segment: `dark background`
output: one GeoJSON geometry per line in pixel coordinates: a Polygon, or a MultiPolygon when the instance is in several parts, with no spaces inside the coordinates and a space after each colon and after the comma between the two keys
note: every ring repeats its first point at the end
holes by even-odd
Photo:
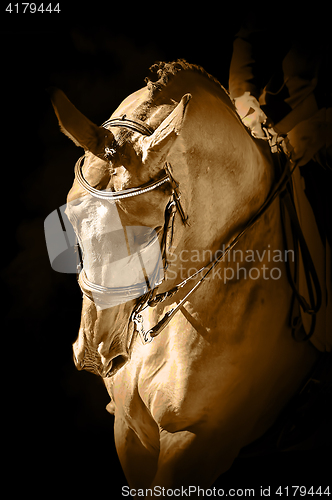
{"type": "MultiPolygon", "coordinates": [[[[50,267],[44,239],[43,221],[48,214],[65,203],[67,193],[73,181],[73,167],[81,152],[60,132],[45,88],[51,85],[61,88],[78,108],[95,123],[103,123],[127,95],[142,87],[149,68],[155,61],[182,58],[202,66],[226,87],[234,34],[239,27],[243,13],[238,6],[225,6],[221,3],[179,9],[177,4],[136,4],[101,2],[62,2],[60,13],[8,14],[2,6],[1,16],[2,82],[2,163],[1,167],[2,205],[3,304],[5,323],[2,331],[3,411],[8,423],[3,428],[4,439],[8,434],[10,445],[6,456],[10,471],[18,472],[17,481],[28,492],[45,491],[45,479],[49,493],[85,495],[86,488],[93,487],[95,496],[106,493],[112,498],[121,498],[121,488],[126,482],[118,462],[113,442],[113,417],[104,410],[109,398],[101,380],[89,373],[76,371],[72,359],[71,345],[76,338],[80,319],[81,296],[74,276],[56,273],[50,267]]],[[[331,447],[308,452],[296,452],[252,459],[239,459],[216,485],[226,488],[255,487],[258,497],[259,486],[280,485],[326,486],[331,483],[331,447]]]]}

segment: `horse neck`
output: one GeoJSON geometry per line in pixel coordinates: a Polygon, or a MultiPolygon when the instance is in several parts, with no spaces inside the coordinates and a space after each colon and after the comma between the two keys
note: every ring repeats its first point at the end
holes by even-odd
{"type": "Polygon", "coordinates": [[[180,183],[184,201],[189,215],[190,228],[183,232],[182,249],[188,245],[199,250],[210,248],[213,252],[220,248],[220,242],[227,242],[243,229],[252,216],[256,213],[267,197],[273,182],[273,169],[269,153],[248,135],[226,94],[211,93],[203,90],[200,102],[196,94],[196,104],[189,107],[186,125],[181,133],[171,161],[174,166],[176,178],[180,183]],[[176,167],[181,163],[181,169],[176,167]]]}

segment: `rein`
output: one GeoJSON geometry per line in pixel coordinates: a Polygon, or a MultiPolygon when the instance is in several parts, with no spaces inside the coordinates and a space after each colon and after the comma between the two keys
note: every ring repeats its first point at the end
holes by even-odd
{"type": "MultiPolygon", "coordinates": [[[[91,282],[87,278],[83,268],[79,275],[78,282],[83,294],[89,299],[93,301],[93,297],[97,294],[99,302],[107,306],[112,307],[112,298],[116,295],[121,296],[126,302],[137,296],[137,291],[142,292],[141,298],[136,305],[131,316],[131,321],[134,322],[143,344],[150,343],[165,328],[187,300],[190,295],[194,293],[212,271],[236,245],[245,233],[249,231],[270,207],[275,199],[284,192],[298,163],[291,168],[291,163],[288,159],[279,179],[263,204],[246,225],[231,241],[219,256],[168,291],[157,294],[158,288],[165,278],[158,282],[157,272],[155,274],[152,288],[148,281],[125,287],[105,287],[91,282]],[[145,332],[141,312],[148,307],[152,307],[172,297],[189,282],[203,272],[203,275],[176,306],[169,310],[153,328],[145,332]]],[[[82,161],[85,157],[80,157],[75,166],[75,178],[82,188],[96,198],[115,201],[144,194],[158,188],[165,183],[170,183],[172,191],[171,199],[166,207],[164,228],[161,243],[161,252],[165,271],[167,267],[167,242],[169,230],[172,238],[175,213],[178,212],[184,225],[187,224],[188,217],[184,211],[180,201],[181,195],[178,184],[172,176],[170,163],[166,162],[163,169],[165,174],[158,180],[152,180],[144,185],[116,192],[112,191],[101,191],[94,188],[87,182],[82,173],[82,161]]],[[[138,120],[129,120],[125,116],[111,119],[104,122],[103,126],[124,127],[142,134],[150,135],[154,132],[150,127],[138,120]]],[[[320,288],[317,282],[315,269],[311,267],[310,273],[315,285],[317,300],[316,306],[306,310],[312,315],[316,313],[320,305],[320,288]]]]}

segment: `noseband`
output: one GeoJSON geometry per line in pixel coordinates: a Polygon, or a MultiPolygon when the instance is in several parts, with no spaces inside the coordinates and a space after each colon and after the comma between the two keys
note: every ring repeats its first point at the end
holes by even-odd
{"type": "Polygon", "coordinates": [[[171,182],[170,173],[164,169],[165,172],[161,179],[150,182],[142,186],[138,187],[129,188],[125,190],[121,190],[116,192],[103,190],[105,191],[98,190],[94,188],[88,183],[84,177],[82,172],[82,168],[84,157],[83,155],[77,162],[75,166],[75,177],[80,186],[86,191],[94,197],[100,199],[107,200],[111,200],[115,201],[140,195],[146,193],[155,189],[167,182],[171,182]]]}
{"type": "MultiPolygon", "coordinates": [[[[142,290],[142,295],[135,307],[131,317],[144,344],[151,342],[165,328],[189,297],[204,281],[209,274],[235,246],[246,232],[251,229],[269,208],[273,202],[285,189],[297,164],[291,168],[289,160],[284,167],[279,179],[272,188],[267,198],[261,207],[247,223],[245,227],[224,249],[219,256],[171,289],[163,293],[156,293],[164,278],[160,281],[156,280],[152,288],[146,282],[147,288],[138,283],[129,287],[110,288],[95,284],[88,280],[82,267],[79,279],[79,285],[84,295],[91,300],[96,292],[101,302],[112,307],[111,302],[108,298],[120,293],[127,300],[131,300],[136,290],[142,290]],[[173,296],[190,281],[196,279],[198,275],[202,276],[183,298],[172,309],[168,311],[154,327],[145,333],[141,312],[148,306],[153,307],[159,303],[173,296]]],[[[163,170],[163,174],[158,180],[152,180],[144,185],[120,191],[101,191],[94,188],[87,182],[82,173],[82,156],[75,165],[75,177],[80,186],[95,198],[115,201],[141,195],[158,188],[164,184],[169,183],[172,191],[171,197],[166,207],[164,228],[161,243],[161,252],[165,271],[167,267],[167,244],[169,229],[173,236],[173,225],[176,212],[180,215],[183,224],[186,225],[188,217],[185,213],[180,201],[179,184],[173,179],[171,165],[166,161],[163,170]]],[[[152,135],[153,131],[148,125],[138,120],[127,119],[125,116],[108,120],[102,125],[106,127],[122,127],[146,135],[152,135]]],[[[320,306],[319,299],[317,299],[317,306],[313,312],[320,306]]]]}

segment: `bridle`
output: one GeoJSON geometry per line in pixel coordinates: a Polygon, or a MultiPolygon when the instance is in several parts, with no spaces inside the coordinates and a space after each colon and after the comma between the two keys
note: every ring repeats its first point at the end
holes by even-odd
{"type": "MultiPolygon", "coordinates": [[[[83,266],[79,274],[78,282],[83,294],[89,299],[93,301],[97,293],[99,301],[107,306],[110,298],[117,294],[122,296],[124,300],[129,301],[139,289],[142,293],[141,297],[137,302],[131,315],[131,321],[134,322],[143,344],[150,343],[169,323],[191,294],[197,290],[211,272],[227,255],[235,246],[246,232],[250,230],[268,209],[274,201],[285,189],[297,164],[290,168],[290,161],[288,160],[278,180],[271,190],[266,200],[255,214],[247,223],[243,230],[238,233],[215,259],[166,292],[158,293],[159,287],[165,279],[159,280],[157,271],[153,287],[147,283],[139,283],[131,286],[114,288],[102,286],[89,281],[84,271],[83,266]],[[190,281],[195,279],[199,275],[203,276],[195,283],[184,297],[171,309],[161,319],[153,328],[145,332],[141,313],[145,308],[154,306],[172,297],[190,281]]],[[[101,191],[94,188],[86,181],[82,172],[82,161],[85,157],[80,157],[75,166],[75,177],[80,186],[92,196],[100,199],[116,201],[144,194],[156,189],[169,182],[171,189],[171,196],[165,210],[165,220],[161,243],[161,253],[165,272],[167,268],[167,248],[172,246],[167,244],[169,233],[173,239],[175,213],[179,214],[184,225],[188,224],[188,217],[185,212],[180,201],[181,195],[178,184],[173,177],[171,165],[166,161],[160,177],[143,185],[115,192],[107,190],[101,191]]],[[[106,127],[122,127],[146,135],[152,135],[153,131],[148,125],[141,121],[128,119],[125,116],[108,120],[102,125],[106,127]]],[[[310,314],[316,314],[320,306],[321,297],[319,284],[313,267],[311,273],[316,291],[316,305],[308,307],[306,311],[310,314]]]]}

